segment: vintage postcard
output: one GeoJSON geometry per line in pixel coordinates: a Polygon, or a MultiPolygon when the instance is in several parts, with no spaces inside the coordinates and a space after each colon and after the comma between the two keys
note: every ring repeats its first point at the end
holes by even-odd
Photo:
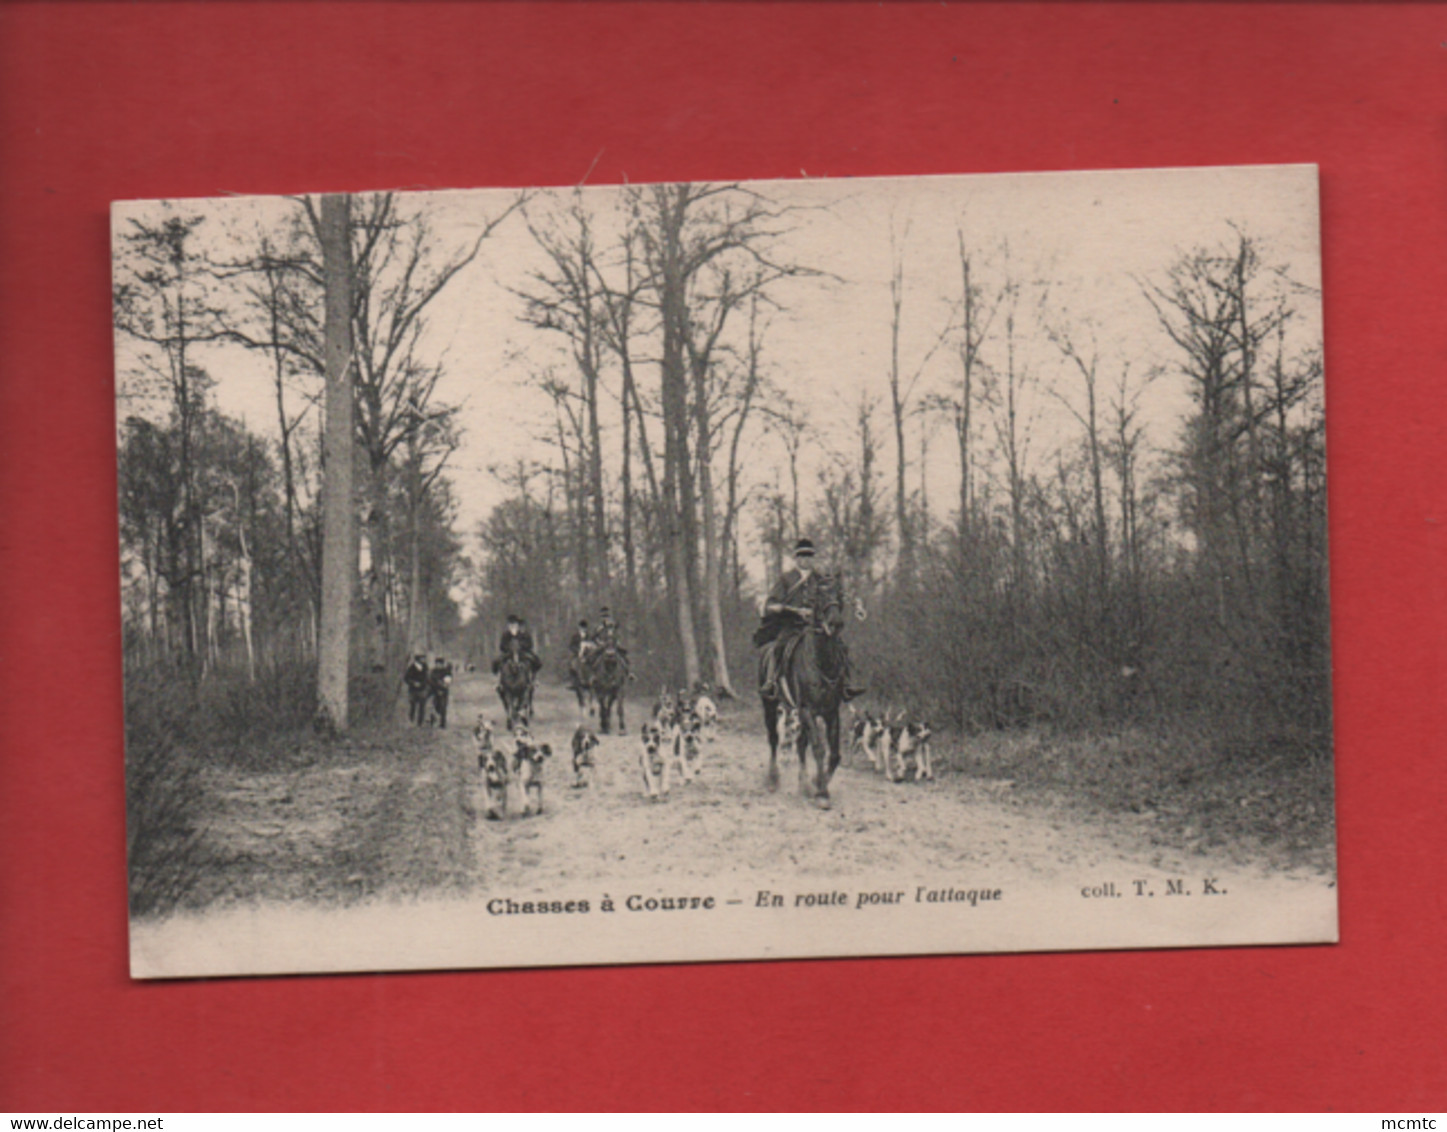
{"type": "Polygon", "coordinates": [[[138,977],[1327,942],[1337,939],[1317,170],[1294,166],[180,200],[115,204],[113,238],[132,974],[138,977]]]}

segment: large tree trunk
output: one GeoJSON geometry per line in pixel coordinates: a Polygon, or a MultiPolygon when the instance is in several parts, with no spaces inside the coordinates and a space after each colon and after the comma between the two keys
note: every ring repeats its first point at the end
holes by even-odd
{"type": "Polygon", "coordinates": [[[632,425],[629,403],[631,380],[631,369],[625,360],[621,406],[622,441],[621,496],[622,517],[621,522],[624,557],[626,597],[630,610],[636,608],[637,596],[637,570],[633,531],[632,436],[632,425]]]}
{"type": "Polygon", "coordinates": [[[701,675],[693,605],[693,569],[697,548],[689,544],[696,536],[692,496],[693,480],[688,444],[688,398],[686,364],[684,355],[687,314],[681,233],[688,202],[688,186],[675,186],[658,190],[661,194],[659,211],[662,272],[661,312],[663,324],[663,345],[661,375],[665,438],[665,492],[667,559],[670,587],[675,606],[686,680],[691,687],[701,675]]]}
{"type": "Polygon", "coordinates": [[[431,650],[432,644],[427,614],[427,605],[424,593],[420,534],[422,497],[420,458],[414,435],[409,441],[408,465],[407,470],[409,557],[409,599],[407,645],[409,655],[431,650]]]}
{"type": "Polygon", "coordinates": [[[699,459],[698,502],[702,518],[705,614],[707,618],[714,684],[729,697],[735,696],[730,679],[721,604],[721,555],[717,533],[712,474],[713,436],[709,419],[707,388],[708,362],[706,356],[695,360],[693,367],[696,438],[699,459]]]}
{"type": "Polygon", "coordinates": [[[325,195],[321,202],[321,234],[326,301],[325,334],[326,418],[323,494],[324,523],[321,630],[318,664],[318,708],[320,725],[329,731],[342,732],[348,728],[348,691],[351,615],[356,573],[353,492],[353,403],[351,373],[352,268],[349,223],[349,197],[342,195],[325,195]]]}
{"type": "Polygon", "coordinates": [[[973,500],[972,485],[972,411],[974,395],[974,369],[983,336],[977,324],[978,315],[974,301],[975,293],[971,277],[973,266],[961,231],[957,231],[962,274],[963,310],[960,356],[962,368],[960,398],[955,407],[955,425],[960,461],[958,534],[962,548],[966,546],[970,535],[973,500]]]}
{"type": "Polygon", "coordinates": [[[903,293],[903,268],[902,257],[897,257],[891,279],[891,362],[889,376],[889,384],[896,450],[896,520],[899,542],[899,568],[901,577],[907,579],[912,575],[914,554],[913,534],[908,513],[906,476],[907,464],[904,420],[906,407],[902,393],[899,354],[903,293]]]}
{"type": "MultiPolygon", "coordinates": [[[[597,580],[600,591],[606,593],[611,583],[603,476],[601,425],[599,406],[599,388],[598,363],[590,325],[589,336],[585,344],[587,363],[584,368],[586,403],[588,493],[590,509],[591,536],[598,559],[597,580]]],[[[586,297],[591,304],[591,295],[586,297]]]]}
{"type": "Polygon", "coordinates": [[[1095,551],[1097,580],[1103,612],[1109,607],[1110,560],[1101,450],[1097,414],[1097,396],[1094,363],[1092,362],[1087,388],[1088,398],[1088,436],[1095,524],[1096,528],[1095,551]]]}

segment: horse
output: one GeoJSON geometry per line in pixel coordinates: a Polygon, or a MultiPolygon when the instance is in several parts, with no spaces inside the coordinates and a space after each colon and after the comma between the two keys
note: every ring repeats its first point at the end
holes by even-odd
{"type": "Polygon", "coordinates": [[[577,698],[580,715],[592,716],[595,709],[595,698],[588,672],[588,665],[583,653],[570,658],[568,669],[569,685],[577,698]]]}
{"type": "Polygon", "coordinates": [[[611,717],[616,704],[618,723],[618,735],[627,734],[624,710],[624,689],[630,676],[628,662],[615,644],[607,643],[591,658],[586,668],[587,682],[597,706],[599,729],[604,734],[611,734],[611,717]]]}
{"type": "MultiPolygon", "coordinates": [[[[840,713],[847,671],[839,637],[845,624],[837,591],[822,595],[822,611],[817,608],[809,623],[793,631],[799,638],[784,650],[778,672],[779,697],[760,696],[771,751],[766,785],[773,791],[779,786],[778,754],[781,699],[797,710],[799,721],[798,743],[800,795],[812,798],[818,809],[830,809],[829,783],[841,760],[840,743],[840,713]],[[816,771],[811,784],[808,772],[808,754],[813,749],[816,771]]],[[[760,680],[763,684],[763,655],[760,659],[760,680]]],[[[779,641],[770,647],[785,647],[779,641]]]]}
{"type": "Polygon", "coordinates": [[[507,730],[513,730],[519,722],[529,724],[532,716],[533,702],[533,671],[528,661],[515,655],[509,655],[503,659],[499,672],[498,692],[506,718],[507,730]]]}

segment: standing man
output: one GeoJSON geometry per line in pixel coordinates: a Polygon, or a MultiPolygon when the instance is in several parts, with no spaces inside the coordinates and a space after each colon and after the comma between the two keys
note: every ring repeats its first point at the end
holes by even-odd
{"type": "MultiPolygon", "coordinates": [[[[774,700],[779,696],[778,682],[781,640],[810,626],[821,609],[825,584],[833,581],[814,571],[815,548],[811,539],[800,537],[794,549],[794,566],[780,577],[771,591],[765,605],[760,627],[754,635],[754,644],[763,650],[764,665],[761,695],[774,700]]],[[[843,698],[846,702],[862,694],[865,689],[854,686],[849,679],[850,662],[846,645],[841,636],[836,639],[845,670],[843,698]]]]}
{"type": "Polygon", "coordinates": [[[430,673],[429,684],[434,709],[437,715],[439,727],[445,729],[446,725],[450,686],[453,676],[453,667],[443,656],[438,656],[430,673]]]}
{"type": "Polygon", "coordinates": [[[409,722],[419,726],[425,723],[427,702],[429,695],[430,679],[425,654],[418,653],[410,661],[404,673],[404,682],[408,691],[409,705],[409,722]]]}

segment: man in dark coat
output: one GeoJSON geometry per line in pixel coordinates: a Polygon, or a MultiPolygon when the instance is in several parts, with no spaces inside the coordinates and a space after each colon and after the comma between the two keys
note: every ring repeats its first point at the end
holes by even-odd
{"type": "Polygon", "coordinates": [[[448,702],[453,674],[453,666],[442,657],[438,655],[429,676],[429,685],[433,706],[437,716],[439,728],[446,728],[448,702]]]}
{"type": "MultiPolygon", "coordinates": [[[[799,538],[794,549],[794,567],[788,570],[777,580],[766,602],[760,627],[753,636],[754,644],[764,650],[764,680],[760,693],[770,699],[778,697],[779,662],[783,639],[809,626],[817,613],[821,613],[826,587],[833,582],[815,571],[813,565],[815,549],[811,539],[799,538]]],[[[853,685],[849,679],[850,663],[846,644],[841,637],[835,637],[845,668],[844,700],[848,701],[862,694],[864,689],[853,685]]]]}
{"type": "Polygon", "coordinates": [[[611,644],[626,660],[628,651],[619,644],[619,627],[612,614],[610,607],[602,606],[600,612],[600,619],[592,638],[594,646],[599,649],[611,644]]]}
{"type": "Polygon", "coordinates": [[[516,614],[509,614],[505,629],[499,643],[499,654],[493,663],[492,669],[495,674],[500,673],[504,660],[511,655],[516,655],[528,663],[534,675],[541,669],[543,663],[534,650],[533,640],[524,620],[516,614]]]}
{"type": "Polygon", "coordinates": [[[428,666],[424,654],[418,653],[409,663],[404,673],[404,682],[408,691],[409,705],[409,722],[420,726],[426,722],[426,708],[430,687],[428,666]]]}

